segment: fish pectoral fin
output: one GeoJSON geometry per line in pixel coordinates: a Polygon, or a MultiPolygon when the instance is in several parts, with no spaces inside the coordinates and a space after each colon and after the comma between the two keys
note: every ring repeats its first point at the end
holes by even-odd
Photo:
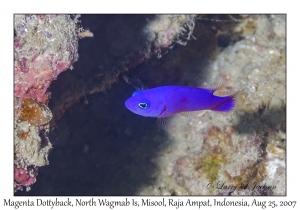
{"type": "Polygon", "coordinates": [[[158,114],[158,118],[162,118],[172,116],[175,114],[170,112],[169,112],[165,109],[167,109],[166,106],[166,104],[163,109],[159,115],[158,114]]]}
{"type": "Polygon", "coordinates": [[[170,112],[167,111],[163,112],[162,116],[163,115],[165,117],[169,117],[174,115],[175,114],[170,112]]]}

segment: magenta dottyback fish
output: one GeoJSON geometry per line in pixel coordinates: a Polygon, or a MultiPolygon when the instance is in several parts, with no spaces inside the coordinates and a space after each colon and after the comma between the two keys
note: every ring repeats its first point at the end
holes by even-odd
{"type": "Polygon", "coordinates": [[[190,112],[202,110],[210,110],[224,112],[229,112],[234,108],[235,104],[235,99],[236,93],[232,95],[224,96],[215,96],[213,93],[218,89],[209,89],[185,86],[164,86],[145,90],[138,90],[133,93],[131,98],[125,101],[125,105],[129,110],[136,114],[148,117],[156,117],[160,118],[172,116],[178,113],[190,112]]]}

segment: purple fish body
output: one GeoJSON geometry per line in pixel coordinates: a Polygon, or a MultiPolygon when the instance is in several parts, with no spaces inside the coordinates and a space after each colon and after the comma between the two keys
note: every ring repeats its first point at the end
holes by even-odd
{"type": "Polygon", "coordinates": [[[237,94],[226,96],[216,96],[213,94],[217,89],[209,89],[193,87],[185,86],[163,86],[145,90],[139,90],[134,92],[131,98],[125,101],[125,105],[129,110],[136,114],[149,117],[167,117],[183,112],[187,112],[203,110],[209,110],[225,112],[231,111],[234,107],[235,103],[235,95],[237,94]]]}

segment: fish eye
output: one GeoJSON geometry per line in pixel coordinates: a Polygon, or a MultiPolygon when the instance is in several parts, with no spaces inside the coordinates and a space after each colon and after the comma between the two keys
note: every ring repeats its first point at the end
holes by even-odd
{"type": "Polygon", "coordinates": [[[141,102],[137,105],[142,109],[148,109],[149,107],[149,103],[147,102],[141,102]]]}

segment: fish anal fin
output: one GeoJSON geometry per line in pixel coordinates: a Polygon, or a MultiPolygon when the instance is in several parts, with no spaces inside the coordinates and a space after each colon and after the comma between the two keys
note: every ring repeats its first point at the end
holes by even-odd
{"type": "Polygon", "coordinates": [[[204,113],[203,110],[199,110],[201,111],[194,111],[180,112],[179,114],[185,117],[194,117],[204,113]]]}
{"type": "Polygon", "coordinates": [[[161,117],[157,118],[157,125],[161,128],[165,130],[171,132],[169,131],[174,131],[184,129],[187,124],[187,118],[186,118],[179,114],[177,114],[167,117],[161,117]]]}
{"type": "Polygon", "coordinates": [[[232,112],[228,111],[224,111],[220,110],[222,111],[216,110],[211,110],[219,114],[220,115],[225,116],[227,116],[232,112]]]}

